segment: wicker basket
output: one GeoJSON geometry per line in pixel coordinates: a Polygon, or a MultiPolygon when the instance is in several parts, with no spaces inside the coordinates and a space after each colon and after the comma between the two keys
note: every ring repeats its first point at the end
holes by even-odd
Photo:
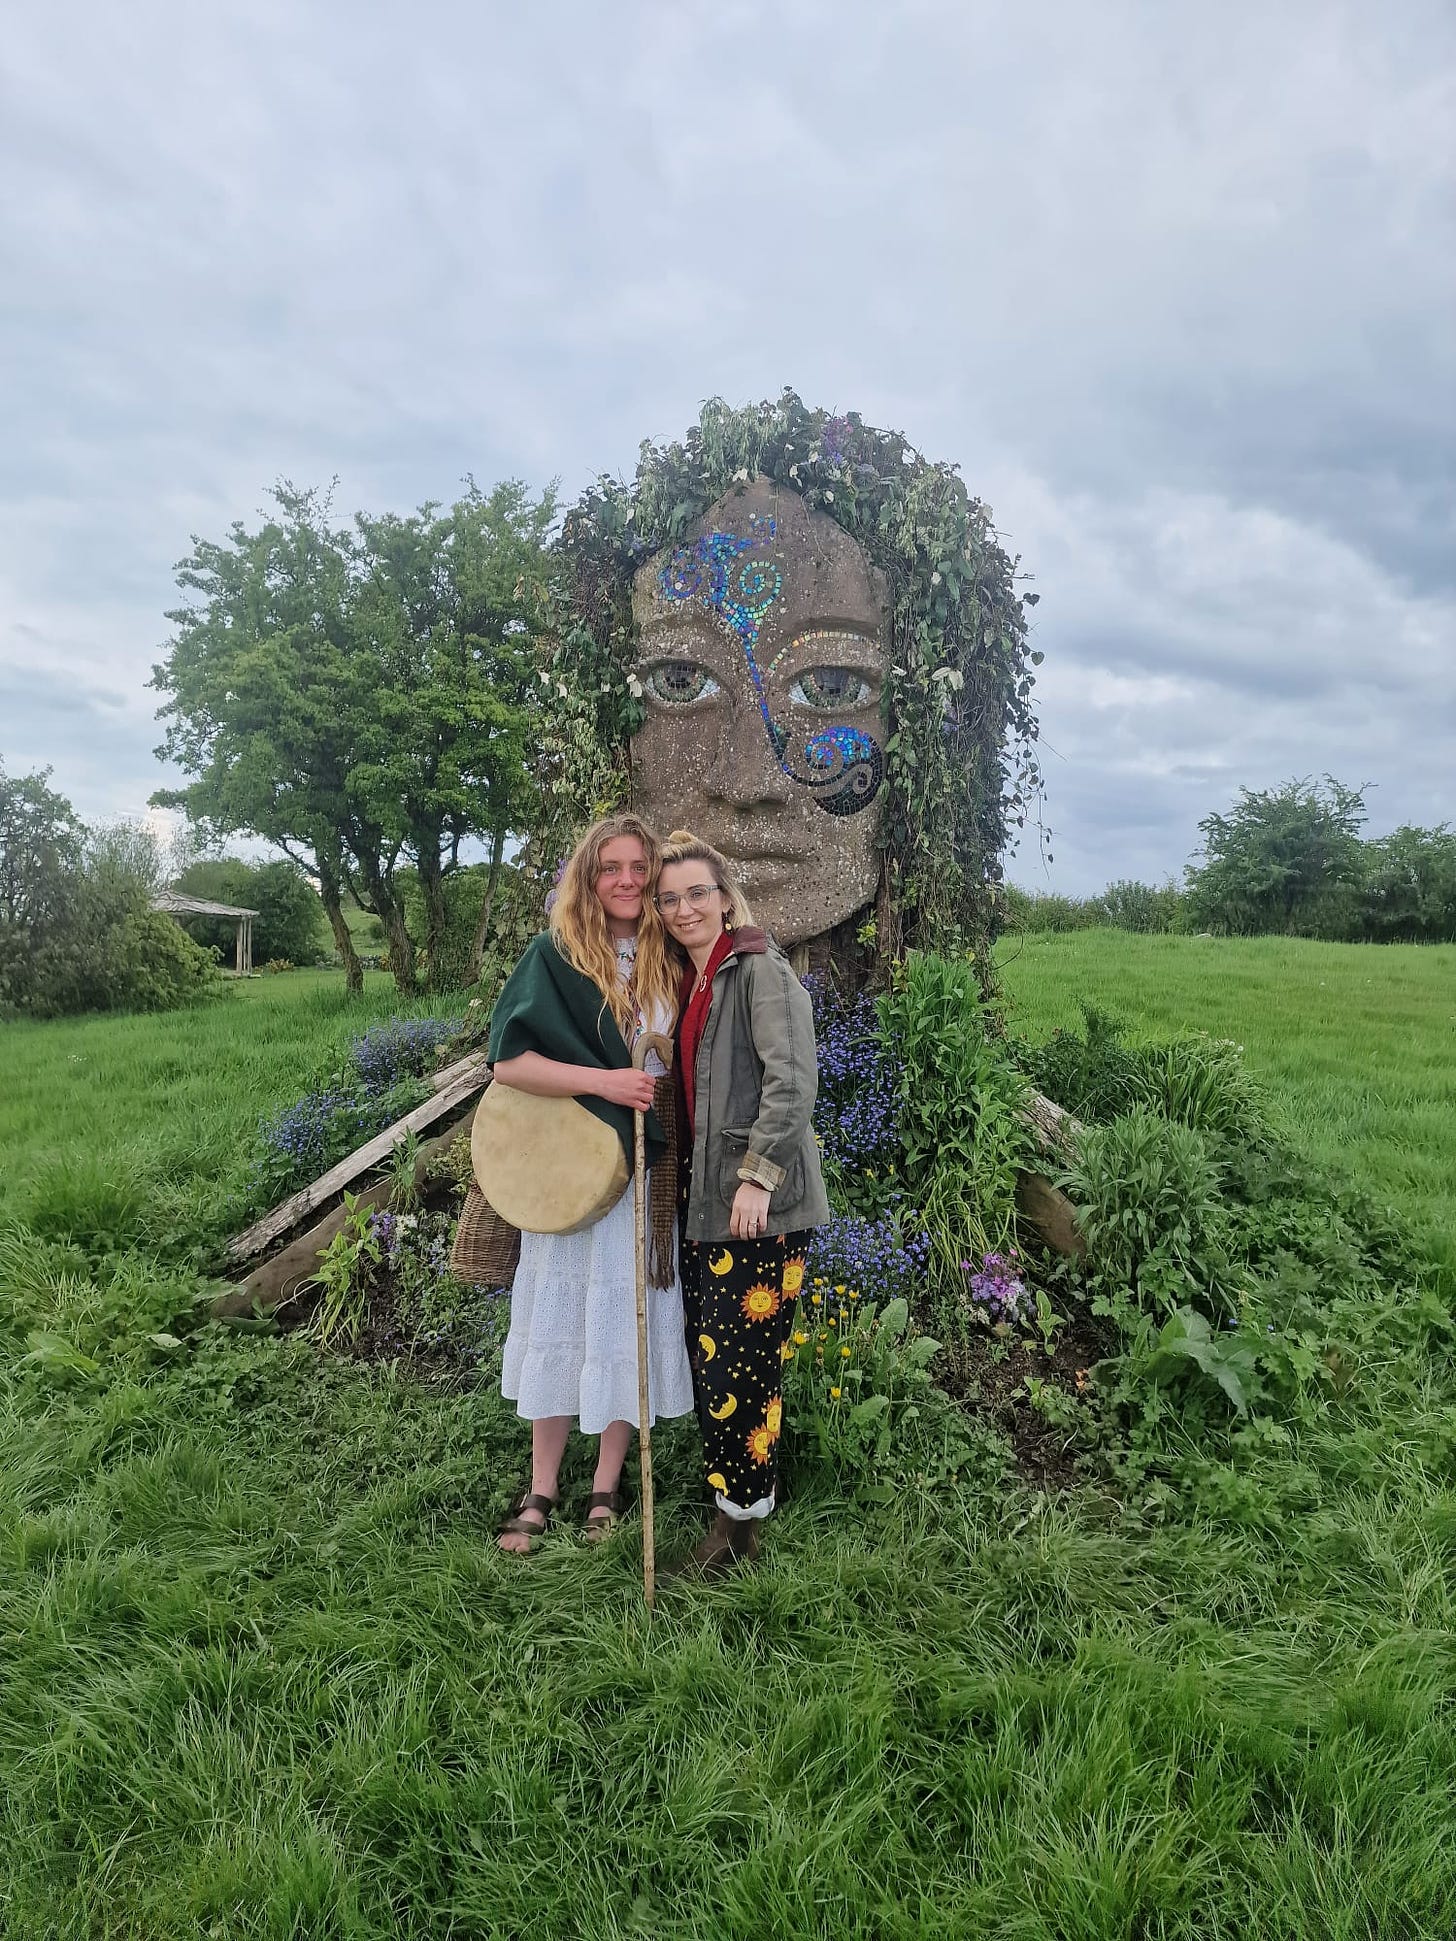
{"type": "Polygon", "coordinates": [[[509,1288],[515,1276],[521,1249],[521,1231],[501,1218],[488,1203],[477,1185],[471,1181],[460,1217],[450,1257],[450,1270],[462,1282],[494,1289],[509,1288]]]}

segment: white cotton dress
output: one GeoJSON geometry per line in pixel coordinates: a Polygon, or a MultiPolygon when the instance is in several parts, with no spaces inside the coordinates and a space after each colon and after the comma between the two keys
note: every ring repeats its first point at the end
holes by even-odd
{"type": "MultiPolygon", "coordinates": [[[[563,1235],[523,1233],[519,1263],[511,1291],[511,1321],[503,1352],[502,1392],[524,1419],[574,1415],[585,1433],[598,1434],[616,1419],[639,1426],[636,1322],[635,1187],[630,1184],[621,1201],[587,1230],[563,1235]]],[[[689,1414],[694,1408],[675,1235],[673,1278],[668,1288],[647,1287],[650,1420],[689,1414]]],[[[636,940],[618,948],[620,974],[630,975],[636,940]]],[[[651,1054],[646,1068],[656,1076],[663,1068],[651,1054]]]]}

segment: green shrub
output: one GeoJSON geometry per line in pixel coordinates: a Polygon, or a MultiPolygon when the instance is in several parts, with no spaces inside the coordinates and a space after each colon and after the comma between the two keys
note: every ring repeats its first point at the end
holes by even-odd
{"type": "Polygon", "coordinates": [[[1190,1303],[1213,1315],[1236,1313],[1238,1285],[1229,1263],[1219,1169],[1202,1134],[1191,1127],[1171,1122],[1145,1107],[1137,1107],[1104,1126],[1086,1128],[1075,1161],[1060,1181],[1075,1205],[1088,1250],[1088,1264],[1093,1283],[1106,1298],[1126,1291],[1138,1308],[1161,1316],[1190,1303]]]}
{"type": "Polygon", "coordinates": [[[1241,1046],[1200,1033],[1137,1050],[1132,1056],[1138,1070],[1137,1089],[1141,1102],[1168,1119],[1204,1133],[1235,1140],[1258,1142],[1268,1136],[1268,1124],[1261,1091],[1243,1066],[1241,1046]]]}
{"type": "Polygon", "coordinates": [[[971,962],[912,951],[897,968],[892,988],[878,1000],[882,1029],[898,1072],[900,1133],[907,1196],[922,1213],[932,1244],[931,1275],[947,1322],[960,1313],[961,1261],[1013,1238],[1016,1172],[1028,1148],[1028,1135],[1017,1111],[1026,1089],[1002,1039],[987,1028],[995,1016],[984,1004],[971,962]]]}
{"type": "Polygon", "coordinates": [[[1109,884],[1096,900],[1106,924],[1138,934],[1164,934],[1182,927],[1184,899],[1176,884],[1170,881],[1159,887],[1123,879],[1109,884]]]}
{"type": "Polygon", "coordinates": [[[28,971],[28,990],[19,1007],[41,1018],[92,1012],[140,1012],[172,1010],[205,994],[215,980],[214,960],[185,934],[172,918],[151,909],[140,885],[86,878],[79,883],[66,923],[52,926],[32,957],[28,971]]]}
{"type": "Polygon", "coordinates": [[[1107,921],[1101,906],[1096,898],[1080,899],[1050,892],[1029,892],[1008,884],[1003,891],[1006,914],[1006,929],[1015,932],[1066,932],[1092,928],[1107,921]]]}
{"type": "Polygon", "coordinates": [[[1093,1123],[1107,1122],[1143,1100],[1143,1074],[1138,1054],[1123,1043],[1125,1026],[1111,1014],[1089,1003],[1082,1003],[1083,1035],[1059,1029],[1041,1046],[1016,1038],[1011,1044],[1018,1063],[1036,1088],[1079,1119],[1093,1123]]]}
{"type": "MultiPolygon", "coordinates": [[[[332,946],[321,899],[300,869],[287,859],[253,864],[235,856],[195,861],[176,878],[172,887],[181,894],[258,911],[252,927],[254,961],[288,960],[293,964],[315,964],[332,946]]],[[[183,920],[189,933],[205,948],[216,949],[225,964],[233,962],[237,920],[221,917],[190,916],[183,920]]]]}

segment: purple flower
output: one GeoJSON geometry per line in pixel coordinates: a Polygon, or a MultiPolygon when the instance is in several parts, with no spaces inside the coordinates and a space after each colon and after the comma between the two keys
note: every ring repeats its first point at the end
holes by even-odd
{"type": "Polygon", "coordinates": [[[1029,1301],[1028,1291],[1024,1283],[1009,1266],[1007,1256],[997,1252],[986,1252],[979,1271],[971,1261],[961,1261],[962,1270],[969,1275],[968,1293],[972,1301],[983,1307],[992,1318],[999,1320],[1017,1318],[1029,1301]]]}

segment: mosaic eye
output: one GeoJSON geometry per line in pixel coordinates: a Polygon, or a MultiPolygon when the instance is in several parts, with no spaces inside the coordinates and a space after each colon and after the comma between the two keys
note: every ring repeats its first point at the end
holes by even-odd
{"type": "Polygon", "coordinates": [[[651,697],[662,705],[684,707],[711,698],[720,692],[720,685],[707,668],[689,660],[670,660],[659,663],[645,673],[644,686],[651,697]]]}
{"type": "Polygon", "coordinates": [[[790,699],[816,709],[842,712],[863,706],[871,697],[870,683],[858,668],[838,666],[822,666],[805,670],[795,681],[790,690],[790,699]]]}

